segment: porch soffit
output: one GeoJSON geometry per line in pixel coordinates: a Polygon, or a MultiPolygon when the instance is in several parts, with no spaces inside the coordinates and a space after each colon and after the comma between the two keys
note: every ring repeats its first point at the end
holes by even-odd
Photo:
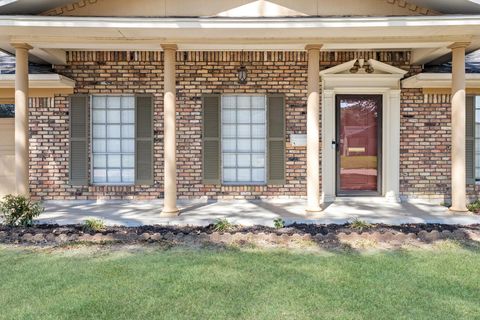
{"type": "Polygon", "coordinates": [[[437,15],[441,12],[404,0],[345,0],[341,2],[334,0],[298,0],[294,1],[284,0],[229,0],[204,2],[200,7],[197,0],[184,0],[180,1],[164,0],[139,0],[135,1],[125,0],[79,0],[44,11],[41,15],[86,16],[149,16],[166,17],[185,16],[189,17],[196,16],[225,17],[284,17],[313,16],[392,16],[437,15]]]}
{"type": "MultiPolygon", "coordinates": [[[[76,11],[80,8],[87,6],[93,7],[98,6],[97,2],[105,2],[105,0],[44,0],[40,1],[36,0],[9,0],[7,1],[0,1],[0,14],[37,14],[41,13],[58,14],[67,14],[72,11],[76,11]]],[[[417,10],[430,10],[445,14],[468,14],[480,13],[480,5],[470,0],[410,0],[406,1],[398,0],[381,0],[386,7],[405,9],[412,11],[417,10]]],[[[329,6],[321,5],[325,0],[299,0],[295,1],[281,0],[271,0],[271,2],[284,6],[289,7],[293,10],[302,11],[301,7],[311,10],[319,15],[319,10],[329,6]]],[[[156,0],[157,6],[165,3],[165,7],[162,12],[170,12],[166,8],[174,9],[180,1],[164,0],[156,0]]],[[[241,0],[237,2],[238,7],[252,1],[241,0]]],[[[191,7],[191,3],[184,0],[182,2],[191,7]]],[[[356,1],[361,5],[364,1],[356,1]]],[[[218,3],[228,3],[226,0],[218,3]]],[[[152,16],[151,10],[147,16],[152,16]]],[[[195,7],[199,7],[195,2],[195,7]]]]}

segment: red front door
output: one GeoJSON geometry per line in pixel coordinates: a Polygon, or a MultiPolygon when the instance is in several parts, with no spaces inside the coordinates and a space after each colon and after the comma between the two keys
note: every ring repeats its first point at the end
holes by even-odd
{"type": "Polygon", "coordinates": [[[346,194],[354,194],[375,193],[379,192],[380,174],[380,144],[382,97],[381,95],[337,95],[337,102],[337,192],[339,195],[346,194]]]}

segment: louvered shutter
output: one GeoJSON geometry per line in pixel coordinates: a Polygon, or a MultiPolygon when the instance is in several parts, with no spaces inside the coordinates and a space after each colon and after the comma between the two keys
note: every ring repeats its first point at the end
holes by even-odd
{"type": "Polygon", "coordinates": [[[154,140],[153,125],[153,97],[150,95],[136,95],[135,120],[136,129],[135,132],[135,184],[140,185],[153,185],[153,144],[154,140]]]}
{"type": "Polygon", "coordinates": [[[203,112],[202,116],[203,120],[203,160],[202,171],[204,184],[221,184],[221,156],[220,145],[221,136],[220,138],[221,126],[221,109],[220,95],[211,94],[213,95],[204,95],[202,98],[202,108],[203,112]]]}
{"type": "Polygon", "coordinates": [[[69,153],[70,157],[69,166],[69,176],[70,184],[74,186],[79,186],[88,185],[88,117],[89,119],[88,97],[81,95],[75,95],[70,97],[69,122],[70,142],[69,153]]]}
{"type": "Polygon", "coordinates": [[[285,100],[283,95],[269,95],[267,108],[268,116],[268,184],[275,185],[285,184],[285,100]]]}
{"type": "Polygon", "coordinates": [[[466,180],[467,184],[475,184],[475,130],[476,124],[474,96],[467,96],[466,103],[466,180]]]}

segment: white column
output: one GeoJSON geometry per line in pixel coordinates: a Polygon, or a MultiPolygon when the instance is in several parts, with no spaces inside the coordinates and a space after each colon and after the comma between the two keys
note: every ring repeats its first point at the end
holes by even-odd
{"type": "Polygon", "coordinates": [[[382,129],[384,138],[383,145],[383,164],[382,168],[383,174],[383,190],[385,198],[390,201],[395,202],[400,201],[399,193],[400,179],[400,95],[400,90],[388,90],[384,97],[383,119],[383,129],[382,129]]]}
{"type": "Polygon", "coordinates": [[[466,154],[465,145],[466,141],[465,137],[466,109],[465,74],[465,49],[470,43],[460,42],[452,44],[449,48],[452,50],[452,88],[451,111],[451,130],[452,134],[451,147],[451,166],[451,190],[452,204],[449,210],[462,212],[467,211],[466,204],[466,154]]]}
{"type": "Polygon", "coordinates": [[[176,205],[177,192],[176,189],[176,82],[175,78],[176,68],[176,54],[177,46],[173,44],[162,45],[164,52],[164,206],[162,211],[162,215],[178,215],[179,211],[176,205]]]}
{"type": "Polygon", "coordinates": [[[28,102],[28,92],[29,88],[28,77],[28,52],[32,47],[24,43],[15,43],[11,45],[15,48],[16,63],[15,74],[15,164],[16,186],[16,194],[29,196],[29,125],[28,102]]]}
{"type": "Polygon", "coordinates": [[[334,147],[332,147],[332,141],[336,140],[335,133],[335,92],[332,90],[323,90],[322,97],[322,176],[322,203],[334,202],[336,195],[335,185],[336,177],[336,151],[334,147]]]}
{"type": "Polygon", "coordinates": [[[306,48],[308,56],[308,79],[307,90],[308,94],[307,99],[307,205],[306,212],[311,213],[321,211],[320,204],[320,166],[319,162],[320,150],[319,134],[320,136],[319,117],[319,69],[320,51],[321,45],[308,45],[306,48]]]}

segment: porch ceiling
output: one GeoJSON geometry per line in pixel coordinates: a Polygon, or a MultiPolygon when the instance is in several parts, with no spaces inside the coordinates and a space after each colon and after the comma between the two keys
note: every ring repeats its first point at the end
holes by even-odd
{"type": "Polygon", "coordinates": [[[115,18],[20,16],[0,16],[0,49],[13,52],[10,42],[25,42],[36,48],[36,56],[47,61],[52,56],[51,64],[62,60],[61,50],[160,50],[160,43],[177,43],[180,50],[303,50],[307,43],[323,43],[323,50],[407,49],[414,49],[414,62],[424,63],[434,59],[448,52],[447,45],[459,41],[472,41],[472,49],[480,47],[480,16],[389,17],[337,18],[260,18],[241,19],[231,18],[115,18]]]}
{"type": "MultiPolygon", "coordinates": [[[[59,6],[68,4],[74,2],[73,0],[44,0],[40,1],[36,0],[0,0],[0,12],[3,14],[37,14],[59,6]]],[[[443,13],[448,14],[480,13],[480,5],[478,1],[474,0],[409,0],[409,2],[426,8],[430,8],[443,13]]]]}

